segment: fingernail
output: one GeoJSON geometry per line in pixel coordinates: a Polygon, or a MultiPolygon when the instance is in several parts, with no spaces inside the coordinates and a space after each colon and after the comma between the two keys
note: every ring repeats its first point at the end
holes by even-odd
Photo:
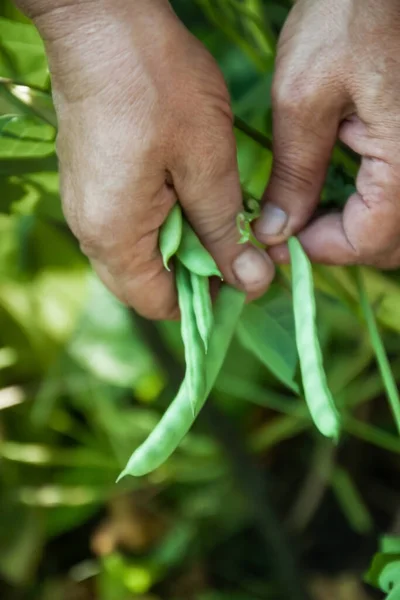
{"type": "Polygon", "coordinates": [[[269,284],[272,280],[274,273],[274,265],[265,252],[259,250],[253,247],[249,247],[241,254],[236,258],[233,264],[233,271],[236,277],[244,288],[248,291],[256,290],[269,284]]]}
{"type": "Polygon", "coordinates": [[[262,235],[269,236],[276,236],[282,234],[288,220],[287,214],[279,207],[271,203],[268,203],[263,207],[261,215],[257,222],[256,227],[257,231],[262,235]]]}

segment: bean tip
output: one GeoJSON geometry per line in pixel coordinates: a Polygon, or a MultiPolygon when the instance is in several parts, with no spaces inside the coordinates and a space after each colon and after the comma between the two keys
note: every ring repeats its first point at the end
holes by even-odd
{"type": "Polygon", "coordinates": [[[168,260],[163,260],[163,262],[165,269],[169,272],[171,271],[170,267],[168,265],[168,260]]]}
{"type": "Polygon", "coordinates": [[[124,477],[128,475],[128,472],[125,470],[123,470],[119,475],[117,479],[116,478],[116,483],[119,483],[124,477]]]}

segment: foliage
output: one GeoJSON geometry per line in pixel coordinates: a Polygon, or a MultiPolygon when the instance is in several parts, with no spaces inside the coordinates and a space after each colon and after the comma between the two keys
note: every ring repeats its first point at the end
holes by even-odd
{"type": "MultiPolygon", "coordinates": [[[[393,383],[399,380],[400,281],[397,273],[362,270],[362,289],[352,270],[314,266],[314,280],[317,290],[318,324],[329,385],[342,412],[344,433],[337,448],[314,432],[307,409],[299,399],[301,392],[288,268],[282,268],[267,295],[246,308],[208,406],[175,454],[155,474],[114,484],[131,451],[149,434],[175,392],[182,373],[183,353],[178,323],[147,324],[118,303],[93,276],[61,214],[54,143],[56,123],[42,42],[33,26],[8,3],[2,1],[0,25],[0,227],[0,452],[1,458],[0,595],[7,600],[61,598],[204,600],[325,597],[316,591],[316,579],[324,576],[324,590],[345,571],[355,573],[353,598],[362,598],[359,582],[382,530],[398,534],[399,463],[400,443],[392,415],[384,399],[388,380],[393,401],[393,383]],[[387,368],[378,342],[382,338],[393,374],[383,378],[373,352],[377,347],[379,364],[387,368]],[[381,335],[371,340],[368,327],[375,323],[381,335]]],[[[177,12],[218,59],[232,93],[242,185],[250,197],[261,197],[271,166],[271,110],[269,100],[276,37],[291,3],[275,0],[179,1],[174,2],[177,12]]],[[[342,206],[357,167],[354,157],[337,147],[322,198],[325,208],[342,206]]]]}

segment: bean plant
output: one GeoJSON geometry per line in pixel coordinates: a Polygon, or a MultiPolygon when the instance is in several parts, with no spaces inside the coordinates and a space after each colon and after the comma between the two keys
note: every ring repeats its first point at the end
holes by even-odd
{"type": "MultiPolygon", "coordinates": [[[[169,262],[175,255],[174,264],[181,319],[181,333],[185,351],[186,373],[179,392],[162,419],[144,443],[134,452],[120,477],[127,475],[144,475],[159,467],[174,451],[190,428],[212,389],[240,317],[245,300],[245,295],[223,284],[214,315],[207,278],[220,273],[215,262],[184,218],[177,203],[171,211],[160,232],[160,250],[165,266],[169,269],[169,262]],[[209,342],[211,351],[207,355],[209,342]]],[[[311,265],[299,241],[294,237],[288,240],[292,265],[293,298],[297,345],[301,368],[304,396],[315,425],[324,436],[338,439],[340,428],[340,418],[331,393],[328,389],[316,327],[316,312],[311,265]]],[[[237,217],[239,244],[252,241],[251,223],[259,214],[259,203],[251,198],[244,209],[237,217]]]]}
{"type": "MultiPolygon", "coordinates": [[[[337,552],[328,519],[313,519],[320,508],[339,513],[349,531],[364,541],[376,538],[376,526],[382,531],[381,514],[392,515],[396,503],[400,422],[398,341],[400,294],[399,275],[365,268],[328,268],[310,263],[297,237],[289,239],[290,266],[277,268],[277,278],[263,298],[248,304],[244,294],[223,282],[219,268],[185,217],[178,199],[160,231],[159,246],[165,267],[175,278],[181,317],[180,324],[148,324],[121,305],[92,277],[88,301],[85,296],[89,268],[67,228],[60,209],[55,141],[57,121],[52,101],[46,59],[39,36],[30,22],[19,22],[8,1],[0,2],[0,73],[1,283],[0,288],[1,462],[0,592],[3,578],[24,585],[35,569],[42,577],[41,547],[53,566],[53,541],[65,548],[63,531],[79,538],[79,527],[116,498],[128,497],[150,506],[156,496],[164,519],[175,524],[165,539],[159,524],[153,550],[140,549],[125,557],[114,552],[75,573],[78,579],[86,572],[111,578],[101,600],[130,597],[172,597],[157,587],[183,564],[186,576],[189,556],[198,557],[198,546],[209,547],[208,524],[221,523],[219,542],[227,536],[223,562],[251,520],[261,540],[250,538],[249,558],[269,557],[273,572],[254,579],[252,562],[249,589],[237,596],[228,591],[194,592],[196,600],[270,597],[277,582],[287,599],[303,598],[298,578],[290,576],[290,550],[282,555],[278,521],[270,507],[286,494],[291,498],[281,515],[298,546],[315,538],[330,550],[330,562],[337,552]],[[381,489],[372,494],[365,467],[374,482],[375,470],[386,470],[381,489]],[[255,469],[263,481],[278,482],[260,495],[261,483],[251,475],[255,469]],[[171,384],[179,370],[180,348],[185,368],[181,381],[171,384]],[[120,478],[130,474],[116,487],[115,478],[126,463],[120,478]],[[195,422],[201,413],[210,431],[195,422]],[[159,407],[168,399],[168,406],[159,420],[159,407]],[[226,425],[240,423],[235,436],[226,425]],[[237,471],[239,480],[235,491],[232,482],[237,471]],[[384,407],[386,394],[392,415],[384,407]],[[223,503],[228,491],[229,506],[223,503]]],[[[244,209],[237,215],[238,243],[261,246],[252,232],[272,160],[270,89],[277,36],[291,2],[284,0],[178,0],[172,2],[192,31],[206,43],[219,61],[232,94],[244,209]]],[[[400,546],[396,535],[383,537],[365,579],[392,600],[400,596],[400,546]]],[[[340,209],[351,192],[359,163],[341,146],[334,149],[322,200],[323,207],[340,209]]],[[[217,544],[212,555],[221,554],[217,544]]]]}

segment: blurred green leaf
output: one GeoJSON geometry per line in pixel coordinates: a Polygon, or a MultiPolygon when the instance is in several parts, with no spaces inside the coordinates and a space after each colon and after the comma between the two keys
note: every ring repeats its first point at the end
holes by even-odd
{"type": "Polygon", "coordinates": [[[152,355],[145,344],[134,329],[134,324],[127,309],[107,291],[97,278],[92,277],[90,283],[89,298],[75,333],[69,344],[69,351],[71,355],[101,380],[119,386],[130,387],[135,385],[143,375],[154,369],[155,363],[152,355]]]}
{"type": "Polygon", "coordinates": [[[269,306],[261,307],[254,304],[247,305],[244,310],[238,328],[238,336],[243,345],[250,351],[283,383],[295,392],[300,391],[294,379],[298,360],[294,336],[291,331],[292,325],[292,310],[289,302],[285,303],[283,299],[281,305],[274,303],[269,306]]]}
{"type": "Polygon", "coordinates": [[[32,579],[39,562],[44,540],[44,529],[42,516],[38,510],[9,503],[3,497],[2,504],[2,515],[0,533],[0,573],[8,582],[19,586],[28,584],[32,579]]]}
{"type": "Polygon", "coordinates": [[[10,157],[16,158],[41,157],[47,156],[54,153],[54,131],[53,127],[30,117],[15,117],[7,122],[3,127],[0,133],[0,159],[6,159],[10,157]]]}
{"type": "Polygon", "coordinates": [[[39,88],[16,83],[10,79],[0,77],[0,112],[5,112],[10,109],[18,115],[22,115],[39,118],[54,127],[58,124],[51,94],[39,88]]]}
{"type": "Polygon", "coordinates": [[[36,29],[32,24],[21,23],[0,17],[0,76],[5,77],[16,78],[25,83],[41,86],[46,84],[48,72],[43,43],[36,29]]]}
{"type": "Polygon", "coordinates": [[[359,534],[364,535],[372,531],[374,525],[373,520],[364,501],[346,469],[340,467],[336,467],[331,478],[331,483],[336,497],[351,527],[359,534]]]}
{"type": "Polygon", "coordinates": [[[400,562],[400,554],[396,553],[392,553],[378,552],[374,556],[368,571],[364,576],[364,580],[371,585],[378,588],[380,587],[380,578],[381,574],[386,567],[391,564],[400,562]]]}
{"type": "Polygon", "coordinates": [[[380,540],[380,548],[383,553],[399,554],[400,557],[400,535],[383,535],[380,540]]]}

